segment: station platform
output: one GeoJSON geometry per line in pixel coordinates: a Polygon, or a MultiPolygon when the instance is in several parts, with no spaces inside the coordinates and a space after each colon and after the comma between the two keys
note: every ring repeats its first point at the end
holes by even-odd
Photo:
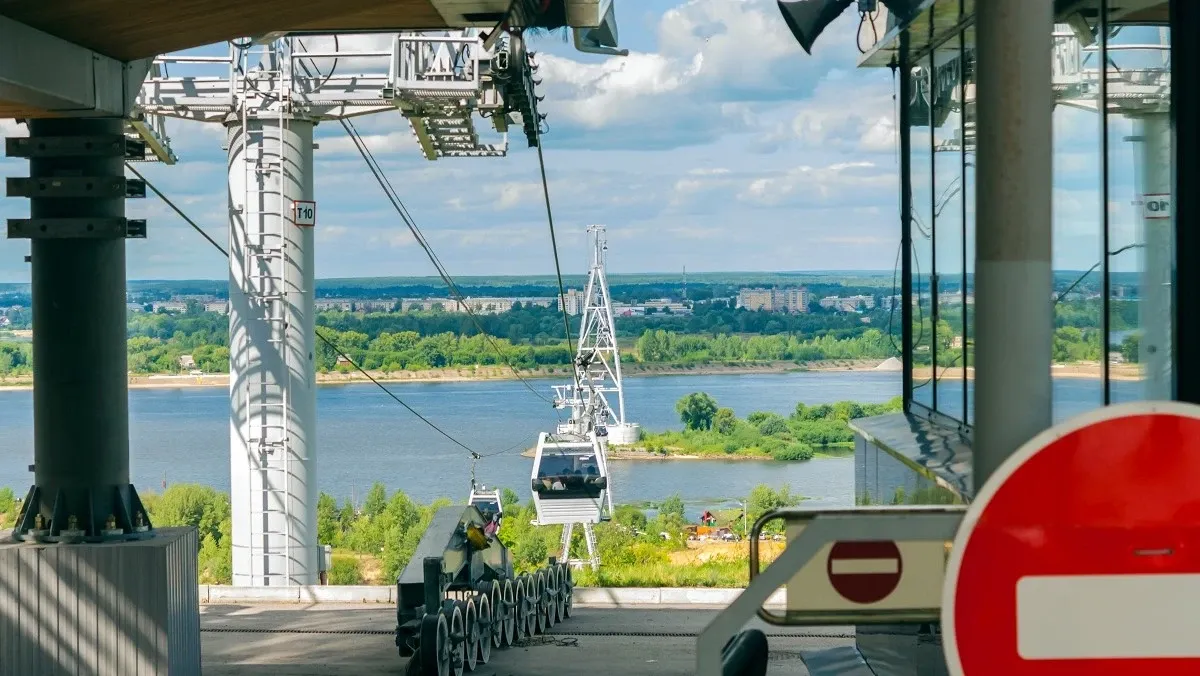
{"type": "MultiPolygon", "coordinates": [[[[268,676],[333,676],[371,674],[409,675],[407,660],[399,657],[394,644],[395,608],[384,604],[293,604],[209,604],[201,607],[203,666],[205,676],[263,675],[268,676]]],[[[610,673],[652,676],[681,676],[695,674],[696,636],[718,611],[708,608],[612,608],[578,607],[572,617],[544,634],[507,649],[494,651],[489,665],[481,665],[472,673],[479,676],[587,676],[610,673]]],[[[807,676],[800,652],[853,645],[852,627],[812,627],[802,631],[769,626],[755,620],[753,625],[766,631],[771,643],[771,676],[807,676]]]]}

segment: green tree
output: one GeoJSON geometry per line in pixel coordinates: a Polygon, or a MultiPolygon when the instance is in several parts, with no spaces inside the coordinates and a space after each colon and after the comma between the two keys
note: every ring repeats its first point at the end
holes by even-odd
{"type": "Polygon", "coordinates": [[[658,508],[658,513],[664,517],[672,517],[682,521],[684,520],[685,506],[683,501],[679,493],[674,493],[662,501],[658,508]]]}
{"type": "Polygon", "coordinates": [[[723,435],[730,435],[734,430],[737,423],[737,419],[734,411],[731,408],[721,407],[714,413],[712,426],[714,430],[723,435]]]}
{"type": "Polygon", "coordinates": [[[211,536],[217,543],[221,538],[221,528],[224,521],[230,518],[230,505],[228,496],[210,487],[194,484],[174,484],[158,496],[148,496],[147,508],[150,512],[151,520],[156,526],[190,526],[197,527],[202,544],[206,537],[211,536]]]}
{"type": "Polygon", "coordinates": [[[644,531],[647,525],[647,517],[643,511],[631,505],[621,505],[616,507],[613,517],[613,521],[629,529],[640,531],[644,531]]]}
{"type": "Polygon", "coordinates": [[[380,482],[375,482],[369,490],[365,498],[363,506],[363,513],[369,517],[375,517],[382,513],[387,506],[388,500],[385,486],[380,482]]]}
{"type": "Polygon", "coordinates": [[[341,528],[336,500],[329,494],[321,492],[318,499],[317,508],[317,518],[318,524],[317,531],[319,544],[336,545],[340,544],[341,528]]]}
{"type": "Polygon", "coordinates": [[[1120,346],[1120,352],[1124,360],[1129,363],[1138,363],[1139,355],[1139,337],[1137,333],[1126,336],[1120,346]]]}
{"type": "Polygon", "coordinates": [[[802,497],[792,493],[789,485],[784,485],[778,489],[774,489],[764,484],[759,484],[752,489],[748,497],[747,512],[752,523],[766,513],[773,510],[798,505],[802,497]]]}
{"type": "Polygon", "coordinates": [[[695,392],[682,397],[676,404],[676,411],[680,414],[681,420],[687,429],[698,430],[706,430],[712,428],[713,418],[718,408],[717,403],[709,394],[701,392],[695,392]]]}
{"type": "Polygon", "coordinates": [[[520,501],[518,494],[510,488],[504,488],[501,493],[501,503],[504,507],[508,507],[518,505],[520,501]]]}

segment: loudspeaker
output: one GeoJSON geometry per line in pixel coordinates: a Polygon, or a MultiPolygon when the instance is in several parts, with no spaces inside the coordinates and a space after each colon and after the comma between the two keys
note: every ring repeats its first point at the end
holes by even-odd
{"type": "MultiPolygon", "coordinates": [[[[853,4],[856,0],[776,0],[781,12],[794,37],[806,52],[811,54],[812,45],[827,26],[853,4]]],[[[897,22],[904,23],[911,19],[916,9],[920,4],[920,0],[880,0],[897,22]]]]}
{"type": "Polygon", "coordinates": [[[780,10],[793,35],[805,52],[811,54],[811,49],[817,38],[831,22],[837,18],[856,1],[854,0],[776,0],[780,10]]]}

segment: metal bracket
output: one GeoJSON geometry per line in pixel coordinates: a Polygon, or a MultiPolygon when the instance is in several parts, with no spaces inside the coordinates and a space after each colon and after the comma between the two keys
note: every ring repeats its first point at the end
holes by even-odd
{"type": "Polygon", "coordinates": [[[697,640],[697,676],[722,676],[722,647],[755,616],[773,593],[788,582],[826,545],[836,542],[854,542],[888,540],[953,540],[967,506],[900,507],[874,507],[823,513],[818,510],[793,509],[770,512],[760,518],[755,527],[757,532],[765,522],[790,516],[809,520],[804,530],[765,571],[756,576],[732,604],[718,614],[700,634],[697,640]]]}
{"type": "Polygon", "coordinates": [[[129,139],[122,135],[98,135],[94,136],[32,137],[6,138],[5,156],[31,159],[36,158],[79,157],[122,157],[128,160],[145,156],[145,142],[135,139],[129,139]]]}
{"type": "Polygon", "coordinates": [[[7,196],[12,197],[43,198],[144,198],[146,193],[145,181],[138,179],[127,179],[123,177],[69,177],[37,178],[11,177],[7,179],[7,196]]]}
{"type": "Polygon", "coordinates": [[[142,219],[129,219],[122,217],[107,217],[103,218],[58,218],[8,219],[8,239],[101,239],[146,238],[146,221],[142,219]]]}

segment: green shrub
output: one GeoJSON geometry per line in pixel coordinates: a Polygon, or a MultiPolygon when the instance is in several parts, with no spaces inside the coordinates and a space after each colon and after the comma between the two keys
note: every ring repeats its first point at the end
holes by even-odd
{"type": "Polygon", "coordinates": [[[351,555],[334,555],[328,573],[329,585],[355,585],[362,584],[363,579],[358,558],[351,555]]]}
{"type": "Polygon", "coordinates": [[[795,442],[783,448],[775,450],[771,454],[773,459],[779,461],[804,461],[811,460],[814,455],[814,451],[812,447],[807,444],[800,442],[795,442]]]}
{"type": "Polygon", "coordinates": [[[774,436],[788,433],[790,431],[787,422],[780,416],[775,415],[762,421],[758,426],[758,431],[763,435],[770,436],[774,436]]]}

